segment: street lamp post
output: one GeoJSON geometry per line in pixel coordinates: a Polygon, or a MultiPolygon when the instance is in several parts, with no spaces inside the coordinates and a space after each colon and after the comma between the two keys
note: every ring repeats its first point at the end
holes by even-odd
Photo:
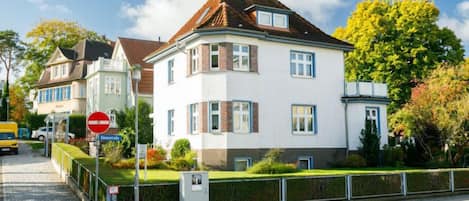
{"type": "Polygon", "coordinates": [[[10,100],[9,97],[6,97],[6,101],[7,105],[6,103],[7,111],[7,115],[6,113],[7,117],[6,115],[6,121],[9,121],[9,104],[10,100]]]}
{"type": "Polygon", "coordinates": [[[138,136],[138,86],[139,82],[141,79],[141,67],[138,65],[132,67],[132,78],[135,82],[135,168],[134,195],[134,199],[135,201],[139,201],[139,163],[138,136]]]}

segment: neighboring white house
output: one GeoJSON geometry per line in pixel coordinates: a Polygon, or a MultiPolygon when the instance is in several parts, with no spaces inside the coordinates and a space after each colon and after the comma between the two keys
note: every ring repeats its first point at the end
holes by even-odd
{"type": "Polygon", "coordinates": [[[243,170],[262,158],[269,149],[280,148],[284,150],[281,160],[290,163],[297,163],[298,167],[307,169],[327,167],[332,163],[344,159],[348,150],[356,150],[359,132],[364,127],[366,113],[375,114],[368,119],[377,119],[383,144],[387,142],[386,111],[387,97],[374,97],[374,93],[368,96],[363,90],[353,94],[344,79],[344,53],[353,49],[352,45],[329,36],[300,16],[276,0],[208,0],[186,24],[169,40],[168,44],[148,56],[145,60],[154,64],[154,142],[169,150],[177,139],[186,138],[191,141],[191,147],[198,152],[198,162],[213,168],[243,170]]]}

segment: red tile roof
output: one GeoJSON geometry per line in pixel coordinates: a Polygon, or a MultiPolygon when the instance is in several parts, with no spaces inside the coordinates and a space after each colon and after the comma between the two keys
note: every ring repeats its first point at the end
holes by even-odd
{"type": "MultiPolygon", "coordinates": [[[[139,93],[146,94],[153,94],[153,65],[149,63],[144,62],[143,58],[154,50],[159,48],[165,44],[165,42],[135,39],[119,37],[118,39],[122,47],[128,61],[131,66],[138,64],[142,67],[142,75],[141,80],[139,83],[139,93]]],[[[132,90],[135,90],[135,84],[132,80],[132,90]]]]}
{"type": "MultiPolygon", "coordinates": [[[[163,46],[148,56],[156,54],[174,43],[183,36],[197,30],[208,30],[218,28],[229,28],[233,30],[255,31],[268,34],[269,35],[303,40],[313,42],[329,44],[344,47],[344,49],[350,49],[354,47],[351,44],[337,39],[325,33],[302,17],[277,0],[208,0],[170,39],[167,44],[163,46]],[[255,16],[250,14],[246,9],[256,5],[258,6],[269,7],[286,11],[291,12],[289,16],[289,28],[284,30],[273,28],[268,28],[264,26],[258,26],[256,22],[255,16]]],[[[314,6],[314,1],[311,5],[314,6]]]]}

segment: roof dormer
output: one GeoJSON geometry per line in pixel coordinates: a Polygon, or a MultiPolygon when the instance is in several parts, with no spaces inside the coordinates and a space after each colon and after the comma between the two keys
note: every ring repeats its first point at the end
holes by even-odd
{"type": "Polygon", "coordinates": [[[292,11],[290,10],[271,7],[254,4],[245,9],[245,11],[250,15],[248,16],[254,17],[258,26],[262,28],[272,29],[276,29],[288,31],[289,27],[289,18],[292,11]]]}

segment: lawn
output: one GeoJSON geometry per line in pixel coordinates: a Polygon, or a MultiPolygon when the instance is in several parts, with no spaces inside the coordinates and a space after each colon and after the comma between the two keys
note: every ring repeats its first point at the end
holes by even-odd
{"type": "MultiPolygon", "coordinates": [[[[280,174],[271,175],[269,174],[252,174],[245,172],[223,171],[209,171],[209,178],[212,180],[247,179],[262,178],[296,177],[315,176],[331,176],[357,174],[384,174],[406,172],[415,172],[422,171],[421,169],[409,168],[363,168],[361,169],[324,169],[304,170],[296,173],[280,174]]],[[[134,169],[114,169],[108,165],[101,159],[100,162],[100,176],[106,183],[123,185],[128,184],[133,184],[134,169]]],[[[154,183],[177,182],[179,179],[179,172],[171,170],[163,170],[149,169],[147,172],[147,180],[143,182],[144,175],[144,171],[140,170],[140,175],[141,183],[154,183]]],[[[67,152],[75,159],[89,169],[94,171],[95,165],[95,159],[84,153],[77,147],[71,145],[58,143],[57,146],[58,146],[67,152]]]]}

